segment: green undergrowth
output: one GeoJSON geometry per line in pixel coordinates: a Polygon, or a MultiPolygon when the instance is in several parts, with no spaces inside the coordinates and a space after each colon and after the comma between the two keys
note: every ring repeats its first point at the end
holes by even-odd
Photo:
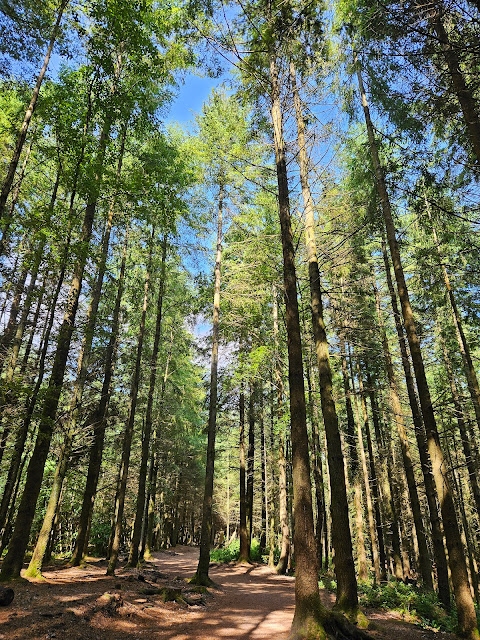
{"type": "MultiPolygon", "coordinates": [[[[230,545],[220,548],[212,549],[210,553],[210,560],[213,562],[218,562],[222,563],[235,562],[238,560],[240,552],[240,541],[237,539],[230,543],[230,545]]],[[[268,554],[262,554],[260,543],[257,539],[253,539],[251,544],[250,555],[251,562],[258,562],[267,564],[269,558],[268,554]]],[[[274,561],[277,562],[279,555],[279,551],[275,548],[274,561]]]]}
{"type": "MultiPolygon", "coordinates": [[[[359,605],[364,608],[374,608],[398,612],[407,620],[422,627],[439,631],[455,632],[457,624],[457,617],[455,608],[448,612],[443,608],[436,594],[427,592],[416,586],[392,580],[386,583],[378,584],[371,581],[358,583],[359,605]]],[[[321,574],[319,582],[320,588],[324,588],[331,592],[336,593],[336,584],[333,572],[329,571],[321,574]]]]}
{"type": "Polygon", "coordinates": [[[393,581],[380,585],[366,582],[358,584],[360,606],[389,610],[398,612],[411,621],[423,627],[443,631],[455,632],[457,624],[456,611],[453,607],[451,612],[446,612],[442,606],[435,593],[424,591],[416,586],[393,581]]]}

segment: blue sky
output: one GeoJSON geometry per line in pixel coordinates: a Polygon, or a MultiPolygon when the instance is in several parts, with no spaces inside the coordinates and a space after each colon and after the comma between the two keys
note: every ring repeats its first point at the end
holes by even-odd
{"type": "Polygon", "coordinates": [[[180,89],[177,97],[172,104],[166,123],[170,123],[177,122],[183,125],[193,120],[195,114],[200,112],[203,104],[207,100],[212,88],[219,85],[222,81],[222,78],[201,77],[190,72],[186,77],[184,82],[180,89]]]}

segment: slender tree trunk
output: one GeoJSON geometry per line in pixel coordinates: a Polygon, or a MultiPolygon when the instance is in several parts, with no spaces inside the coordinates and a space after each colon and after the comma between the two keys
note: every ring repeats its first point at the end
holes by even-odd
{"type": "Polygon", "coordinates": [[[275,406],[275,392],[272,373],[270,371],[270,385],[271,389],[270,398],[270,422],[269,445],[267,459],[269,471],[270,486],[269,495],[269,534],[268,538],[269,548],[269,554],[268,567],[274,568],[274,556],[276,545],[276,506],[278,502],[275,489],[276,485],[276,480],[274,468],[275,434],[275,417],[276,413],[275,406]]]}
{"type": "Polygon", "coordinates": [[[83,559],[88,543],[89,533],[102,459],[108,410],[111,393],[111,384],[114,371],[116,347],[119,333],[121,305],[124,287],[128,238],[128,227],[125,232],[122,257],[115,303],[112,319],[111,332],[105,355],[105,364],[102,388],[99,403],[92,415],[91,422],[93,426],[94,438],[90,450],[86,483],[83,495],[82,506],[76,541],[70,564],[74,566],[79,566],[83,559]]]}
{"type": "Polygon", "coordinates": [[[247,519],[247,527],[248,545],[250,550],[252,541],[253,529],[253,514],[254,492],[254,472],[255,450],[255,405],[256,387],[255,383],[250,382],[249,395],[248,422],[249,421],[248,447],[247,454],[247,468],[246,491],[247,519]]]}
{"type": "Polygon", "coordinates": [[[39,329],[39,321],[40,315],[44,301],[48,280],[49,282],[50,273],[46,271],[43,278],[43,281],[37,296],[37,302],[33,318],[31,322],[27,323],[30,327],[29,335],[23,356],[20,368],[20,376],[23,377],[26,371],[35,335],[36,335],[39,329]]]}
{"type": "Polygon", "coordinates": [[[56,21],[53,28],[42,67],[38,76],[31,100],[26,112],[13,154],[0,194],[0,217],[3,223],[3,235],[0,241],[0,256],[5,248],[7,232],[11,221],[8,217],[5,220],[5,212],[7,200],[9,194],[12,186],[18,164],[26,138],[29,125],[36,106],[39,93],[48,66],[55,42],[57,38],[64,11],[68,4],[69,0],[61,0],[58,11],[56,21]]]}
{"type": "MultiPolygon", "coordinates": [[[[159,465],[157,443],[160,434],[157,428],[154,434],[154,444],[151,455],[148,485],[148,497],[147,520],[146,526],[144,551],[141,555],[147,558],[151,556],[153,549],[153,539],[157,485],[157,480],[159,465]]],[[[159,411],[160,421],[164,419],[166,386],[169,374],[169,367],[172,355],[174,340],[173,327],[170,334],[170,341],[166,361],[164,374],[162,380],[159,403],[159,411]]]]}
{"type": "MultiPolygon", "coordinates": [[[[370,399],[372,418],[377,445],[379,465],[379,492],[383,506],[385,538],[392,549],[394,568],[394,575],[397,580],[402,580],[403,576],[402,553],[399,532],[398,522],[400,518],[400,514],[396,512],[393,496],[393,489],[391,485],[391,461],[392,457],[391,444],[391,437],[388,435],[388,442],[384,443],[384,437],[380,425],[379,409],[376,394],[368,367],[368,362],[364,365],[366,369],[367,391],[370,399]]],[[[373,452],[372,439],[368,436],[369,448],[369,454],[373,452]]],[[[371,460],[375,461],[372,454],[371,460]]]]}
{"type": "Polygon", "coordinates": [[[347,421],[346,430],[346,435],[350,462],[349,466],[350,472],[350,482],[354,489],[355,523],[356,527],[358,572],[359,580],[365,581],[368,577],[368,572],[364,536],[364,524],[362,498],[362,491],[359,460],[357,446],[357,437],[355,433],[355,423],[351,399],[350,383],[346,358],[345,342],[342,329],[340,332],[340,347],[342,374],[346,406],[347,421]]]}
{"type": "Polygon", "coordinates": [[[0,573],[0,579],[6,579],[20,575],[40,488],[54,427],[56,414],[61,392],[82,284],[83,274],[88,254],[87,250],[91,237],[105,155],[106,145],[109,135],[109,127],[105,127],[100,136],[97,164],[95,193],[93,199],[87,204],[81,232],[82,251],[75,265],[73,279],[70,287],[65,314],[59,333],[52,371],[43,407],[34,450],[27,471],[27,476],[11,542],[0,573]]]}
{"type": "Polygon", "coordinates": [[[299,151],[299,164],[305,215],[305,237],[308,261],[312,318],[320,386],[321,403],[326,435],[328,460],[331,483],[332,498],[335,508],[332,512],[332,540],[335,553],[335,571],[337,579],[337,589],[336,608],[351,613],[357,610],[358,606],[357,586],[351,538],[344,467],[344,462],[337,416],[333,395],[332,373],[329,360],[328,345],[324,320],[315,234],[313,203],[308,181],[308,168],[305,137],[305,126],[296,81],[294,64],[290,62],[290,75],[294,93],[299,151]]]}
{"type": "Polygon", "coordinates": [[[468,555],[470,574],[471,581],[477,605],[478,606],[480,598],[478,574],[474,549],[472,542],[472,538],[465,508],[465,504],[461,480],[459,477],[458,471],[454,468],[453,478],[459,499],[458,501],[461,515],[468,555]]]}
{"type": "Polygon", "coordinates": [[[155,231],[153,228],[150,242],[148,262],[144,286],[144,292],[141,317],[138,334],[135,365],[130,389],[129,412],[128,419],[123,438],[121,462],[118,477],[113,524],[111,533],[112,543],[107,570],[107,575],[114,575],[119,555],[122,529],[124,508],[131,450],[139,388],[142,352],[145,333],[146,319],[152,264],[152,256],[155,231]]]}
{"type": "Polygon", "coordinates": [[[55,317],[56,306],[64,280],[69,255],[71,235],[70,231],[65,245],[61,269],[54,294],[50,304],[50,310],[41,346],[39,362],[36,368],[38,372],[36,383],[30,397],[26,401],[25,413],[21,425],[16,434],[13,450],[13,454],[10,463],[0,506],[0,523],[3,549],[6,545],[5,536],[7,515],[9,511],[9,506],[20,469],[23,454],[34,410],[45,372],[45,363],[52,329],[55,317]]]}
{"type": "Polygon", "coordinates": [[[194,579],[197,584],[209,585],[211,582],[208,576],[210,558],[210,551],[213,508],[213,492],[217,406],[217,392],[219,329],[220,295],[221,273],[223,208],[225,195],[223,182],[219,186],[217,240],[214,287],[213,322],[209,408],[207,454],[202,520],[199,561],[194,579]]]}
{"type": "Polygon", "coordinates": [[[263,396],[263,386],[260,382],[259,397],[259,419],[261,452],[261,526],[260,547],[260,551],[263,555],[266,546],[267,532],[267,504],[266,481],[266,455],[265,436],[264,419],[263,396]]]}
{"type": "Polygon", "coordinates": [[[128,562],[128,566],[137,566],[144,512],[147,469],[153,420],[153,406],[157,369],[162,323],[162,312],[166,281],[167,236],[165,233],[162,244],[162,252],[160,274],[158,285],[157,311],[154,341],[151,357],[149,387],[145,420],[145,425],[142,442],[142,450],[138,486],[136,512],[128,562]]]}
{"type": "Polygon", "coordinates": [[[451,391],[455,411],[455,415],[459,431],[468,472],[471,490],[474,501],[477,514],[477,518],[480,523],[480,489],[477,476],[478,472],[476,468],[468,435],[461,401],[458,391],[447,347],[442,335],[440,335],[440,340],[442,348],[445,367],[451,391]]]}
{"type": "Polygon", "coordinates": [[[3,368],[16,333],[18,315],[22,298],[25,288],[25,284],[29,273],[28,262],[29,261],[25,260],[21,273],[16,283],[8,320],[6,327],[0,339],[0,372],[3,368]]]}
{"type": "Polygon", "coordinates": [[[412,510],[419,551],[419,567],[424,587],[429,590],[433,590],[432,567],[428,549],[420,502],[418,495],[414,469],[404,419],[392,358],[384,324],[379,295],[375,282],[373,282],[376,304],[377,315],[380,328],[385,365],[390,392],[390,400],[394,422],[397,428],[407,483],[410,503],[412,510]]]}
{"type": "Polygon", "coordinates": [[[427,438],[428,449],[442,514],[452,582],[457,608],[459,633],[470,640],[480,638],[472,596],[469,584],[465,557],[446,465],[440,442],[422,355],[404,274],[387,190],[381,165],[361,75],[360,68],[357,67],[359,85],[366,122],[371,152],[375,171],[377,188],[380,197],[389,246],[393,264],[406,332],[413,364],[427,438]]]}
{"type": "Polygon", "coordinates": [[[456,48],[451,45],[449,38],[443,23],[444,11],[443,2],[438,2],[434,9],[429,13],[429,19],[442,48],[449,71],[453,91],[456,96],[461,108],[472,148],[475,155],[477,164],[480,164],[480,120],[476,101],[471,90],[467,85],[463,72],[462,72],[456,48]]]}
{"type": "MultiPolygon", "coordinates": [[[[2,227],[2,236],[0,239],[0,257],[7,251],[7,247],[9,243],[9,236],[10,228],[13,217],[20,193],[27,166],[29,161],[34,140],[34,134],[33,134],[26,151],[15,187],[13,191],[8,213],[5,222],[2,227]]],[[[13,186],[13,182],[10,188],[13,186]]]]}
{"type": "MultiPolygon", "coordinates": [[[[0,423],[7,416],[7,424],[2,435],[2,442],[0,446],[0,462],[1,462],[6,442],[11,425],[11,421],[8,417],[8,414],[14,401],[14,395],[10,387],[11,387],[14,377],[21,345],[36,288],[36,283],[46,241],[42,240],[36,249],[30,274],[30,282],[27,289],[20,320],[13,333],[12,339],[10,344],[11,348],[4,380],[0,394],[0,423]]],[[[49,207],[50,217],[53,212],[57,194],[60,178],[60,169],[58,169],[55,183],[49,207]]]]}
{"type": "Polygon", "coordinates": [[[317,546],[317,558],[319,567],[323,566],[323,544],[326,525],[323,477],[323,473],[321,461],[321,451],[319,434],[318,417],[315,407],[312,385],[311,366],[310,357],[307,361],[306,373],[306,377],[308,388],[308,410],[311,426],[311,439],[312,443],[311,460],[315,489],[316,509],[317,513],[315,534],[317,546]]]}
{"type": "Polygon", "coordinates": [[[277,573],[281,574],[285,574],[288,567],[290,556],[290,535],[288,523],[287,496],[287,481],[284,439],[280,436],[279,445],[279,455],[278,459],[279,475],[279,506],[280,516],[281,538],[281,545],[279,561],[276,568],[277,573]]]}
{"type": "Polygon", "coordinates": [[[375,514],[375,518],[379,555],[381,579],[386,580],[386,554],[385,550],[383,526],[380,508],[380,495],[375,464],[369,420],[361,372],[358,365],[358,379],[360,399],[365,433],[367,445],[369,470],[370,474],[369,478],[373,501],[373,506],[375,514]]]}
{"type": "Polygon", "coordinates": [[[449,276],[442,253],[439,240],[433,223],[429,205],[426,199],[426,206],[430,221],[432,225],[432,232],[443,276],[451,311],[457,340],[462,358],[468,388],[474,409],[477,425],[480,430],[480,388],[474,365],[472,359],[469,345],[464,331],[462,318],[457,306],[454,292],[451,285],[449,276]]]}
{"type": "Polygon", "coordinates": [[[423,422],[415,390],[403,327],[391,276],[390,265],[385,243],[382,239],[382,251],[386,277],[399,345],[409,401],[414,425],[414,430],[417,442],[429,511],[432,535],[433,550],[436,568],[439,599],[448,610],[450,606],[450,593],[447,561],[439,512],[438,499],[429,456],[423,422]]]}
{"type": "Polygon", "coordinates": [[[238,402],[240,426],[240,443],[239,447],[240,465],[240,527],[239,531],[240,539],[240,554],[237,562],[250,562],[250,545],[248,544],[247,521],[247,499],[245,483],[246,474],[245,461],[245,395],[242,387],[240,390],[239,402],[238,402]]]}

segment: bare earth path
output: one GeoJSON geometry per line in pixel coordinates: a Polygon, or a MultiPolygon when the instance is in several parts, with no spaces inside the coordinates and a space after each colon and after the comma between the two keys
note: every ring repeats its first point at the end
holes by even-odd
{"type": "MultiPolygon", "coordinates": [[[[60,638],[68,640],[132,640],[136,638],[150,640],[287,640],[294,611],[294,578],[279,576],[264,566],[255,565],[247,566],[224,565],[212,566],[210,575],[219,586],[204,603],[198,602],[200,595],[192,596],[193,606],[171,602],[163,603],[156,590],[166,586],[186,590],[186,579],[193,575],[197,564],[198,548],[178,547],[173,551],[159,552],[142,570],[120,569],[115,578],[105,577],[105,562],[91,561],[83,568],[53,568],[44,573],[46,579],[15,584],[15,601],[8,607],[0,608],[0,640],[34,640],[60,638]]],[[[371,635],[378,640],[454,640],[454,636],[421,629],[403,621],[393,613],[374,612],[367,615],[376,626],[371,635]]],[[[333,595],[323,591],[322,596],[328,607],[333,605],[333,595]]]]}

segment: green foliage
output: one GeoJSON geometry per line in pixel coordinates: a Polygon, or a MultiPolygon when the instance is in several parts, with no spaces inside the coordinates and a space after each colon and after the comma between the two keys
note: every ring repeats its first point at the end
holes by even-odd
{"type": "Polygon", "coordinates": [[[106,554],[111,526],[110,519],[103,513],[97,513],[92,522],[89,543],[94,555],[102,556],[106,554]]]}
{"type": "Polygon", "coordinates": [[[359,588],[360,602],[362,606],[398,611],[414,619],[422,626],[428,626],[439,630],[453,632],[456,628],[457,622],[455,609],[450,614],[444,611],[435,593],[423,591],[413,585],[392,581],[385,584],[360,583],[359,588]]]}
{"type": "MultiPolygon", "coordinates": [[[[229,546],[211,550],[210,555],[211,561],[225,563],[238,561],[240,550],[240,539],[235,539],[229,546]]],[[[250,557],[253,562],[263,562],[268,561],[268,556],[262,556],[259,540],[253,539],[251,544],[250,557]]]]}

